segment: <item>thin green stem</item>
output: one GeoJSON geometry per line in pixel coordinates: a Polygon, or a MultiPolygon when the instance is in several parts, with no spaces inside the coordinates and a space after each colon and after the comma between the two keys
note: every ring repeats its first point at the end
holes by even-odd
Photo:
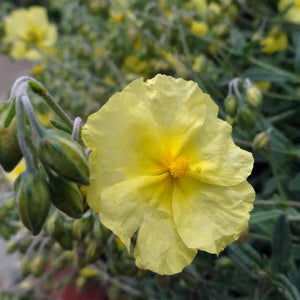
{"type": "Polygon", "coordinates": [[[72,128],[73,126],[73,122],[69,117],[60,107],[54,100],[50,93],[46,90],[42,84],[36,81],[29,81],[28,84],[32,91],[41,97],[49,106],[56,114],[68,127],[72,128]]]}
{"type": "Polygon", "coordinates": [[[18,101],[22,102],[22,103],[27,114],[30,122],[32,126],[35,130],[39,137],[42,137],[44,134],[44,130],[38,120],[35,114],[29,98],[26,94],[22,94],[18,100],[18,101]]]}
{"type": "Polygon", "coordinates": [[[35,169],[35,164],[32,153],[28,150],[27,143],[28,137],[29,135],[27,130],[27,126],[25,118],[25,114],[23,104],[20,100],[16,101],[16,116],[18,133],[17,135],[20,148],[25,160],[27,168],[30,171],[35,169]]]}

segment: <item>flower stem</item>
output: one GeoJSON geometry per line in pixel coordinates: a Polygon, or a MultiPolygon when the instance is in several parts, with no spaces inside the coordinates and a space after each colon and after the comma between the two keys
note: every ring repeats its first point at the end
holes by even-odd
{"type": "Polygon", "coordinates": [[[26,94],[22,94],[18,100],[18,102],[22,102],[23,105],[28,117],[31,124],[34,128],[40,138],[41,137],[44,135],[44,130],[41,126],[35,114],[29,98],[26,94]]]}
{"type": "Polygon", "coordinates": [[[16,118],[17,122],[18,134],[17,135],[20,148],[25,160],[27,169],[30,170],[34,170],[35,168],[35,164],[32,153],[28,150],[27,143],[29,135],[27,129],[26,121],[25,118],[25,114],[23,104],[21,101],[16,101],[16,118]]]}
{"type": "Polygon", "coordinates": [[[29,81],[28,84],[32,91],[41,97],[49,106],[56,114],[68,127],[72,128],[73,126],[73,122],[69,117],[60,107],[54,100],[50,93],[46,90],[42,84],[36,81],[29,81]]]}

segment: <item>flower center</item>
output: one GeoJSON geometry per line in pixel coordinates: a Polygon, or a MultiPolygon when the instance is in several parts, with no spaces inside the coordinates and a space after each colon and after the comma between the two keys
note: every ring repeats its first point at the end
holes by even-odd
{"type": "Polygon", "coordinates": [[[175,178],[183,177],[187,172],[190,168],[189,167],[189,163],[186,159],[182,157],[178,157],[177,159],[170,164],[169,169],[170,174],[175,178]]]}

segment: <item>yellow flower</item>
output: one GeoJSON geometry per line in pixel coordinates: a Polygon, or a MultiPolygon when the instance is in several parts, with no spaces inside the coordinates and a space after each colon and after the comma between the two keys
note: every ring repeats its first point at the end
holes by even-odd
{"type": "Polygon", "coordinates": [[[190,31],[194,34],[201,36],[202,36],[206,34],[208,30],[208,28],[206,24],[207,23],[197,21],[193,21],[191,24],[190,29],[190,31]]]}
{"type": "Polygon", "coordinates": [[[34,6],[27,9],[16,9],[4,20],[4,28],[5,34],[3,42],[10,47],[10,55],[16,59],[24,59],[37,60],[41,58],[40,50],[48,52],[55,43],[57,38],[57,31],[55,25],[49,23],[48,21],[46,9],[42,7],[34,6]]]}
{"type": "Polygon", "coordinates": [[[300,24],[300,0],[281,0],[278,5],[279,12],[280,11],[282,11],[286,9],[290,6],[290,7],[284,15],[284,19],[288,20],[288,21],[300,24]]]}
{"type": "Polygon", "coordinates": [[[36,75],[39,75],[44,71],[44,67],[41,65],[35,65],[32,70],[32,73],[36,75]]]}
{"type": "Polygon", "coordinates": [[[260,44],[263,46],[263,50],[262,50],[264,53],[271,54],[275,52],[282,51],[286,49],[288,45],[288,40],[286,34],[277,28],[274,28],[265,38],[261,40],[260,44]]]}
{"type": "Polygon", "coordinates": [[[149,65],[146,61],[141,60],[138,56],[134,55],[127,55],[129,56],[125,57],[124,62],[123,69],[128,72],[132,72],[136,74],[146,74],[148,73],[149,65]]]}
{"type": "Polygon", "coordinates": [[[184,267],[191,263],[198,249],[212,253],[218,253],[237,238],[247,227],[249,212],[253,208],[254,190],[246,180],[252,169],[253,161],[252,155],[236,146],[231,137],[231,125],[217,118],[218,108],[208,95],[202,92],[196,83],[162,75],[158,75],[152,79],[145,82],[141,79],[135,80],[121,92],[116,94],[97,112],[90,116],[83,128],[82,136],[85,143],[92,151],[89,158],[90,174],[90,184],[87,194],[87,200],[92,209],[99,213],[101,222],[119,237],[129,250],[132,236],[138,231],[134,254],[138,268],[148,269],[161,274],[172,274],[180,272],[184,267]]]}

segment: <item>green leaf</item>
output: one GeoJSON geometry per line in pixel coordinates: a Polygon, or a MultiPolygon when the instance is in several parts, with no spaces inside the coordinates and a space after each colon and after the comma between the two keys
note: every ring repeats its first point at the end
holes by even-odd
{"type": "Polygon", "coordinates": [[[295,192],[299,192],[300,190],[300,172],[296,174],[289,183],[288,187],[290,191],[295,192]]]}
{"type": "Polygon", "coordinates": [[[274,219],[278,218],[282,213],[282,211],[280,210],[267,210],[269,211],[256,212],[252,213],[250,219],[250,226],[264,222],[274,219]]]}
{"type": "Polygon", "coordinates": [[[263,259],[261,256],[250,244],[246,243],[239,246],[245,255],[247,255],[252,261],[253,262],[258,266],[262,268],[265,266],[263,259]]]}
{"type": "Polygon", "coordinates": [[[68,127],[63,123],[59,121],[55,120],[50,120],[50,122],[56,129],[64,131],[70,134],[72,133],[71,129],[68,127]]]}
{"type": "Polygon", "coordinates": [[[271,263],[271,268],[273,272],[277,272],[284,273],[288,271],[291,251],[291,235],[290,230],[289,223],[285,215],[283,214],[279,216],[279,217],[274,227],[273,234],[272,250],[271,263]]]}
{"type": "Polygon", "coordinates": [[[15,103],[16,99],[14,97],[10,103],[10,106],[4,121],[4,126],[5,128],[9,126],[10,125],[12,121],[15,116],[16,113],[15,108],[15,103]]]}
{"type": "Polygon", "coordinates": [[[286,82],[290,80],[289,76],[282,74],[278,74],[274,72],[266,70],[261,68],[255,67],[250,67],[252,68],[248,68],[243,74],[243,77],[246,77],[254,81],[262,81],[281,82],[286,82]]]}
{"type": "Polygon", "coordinates": [[[300,33],[298,32],[297,32],[293,35],[293,39],[295,46],[295,59],[294,57],[295,70],[299,75],[300,71],[300,33]]]}
{"type": "Polygon", "coordinates": [[[243,52],[242,51],[246,44],[244,36],[238,29],[234,28],[231,31],[230,38],[231,44],[234,49],[239,52],[243,52]]]}
{"type": "Polygon", "coordinates": [[[296,287],[285,275],[281,274],[276,274],[274,277],[274,282],[277,286],[281,288],[283,293],[285,296],[287,300],[299,300],[300,298],[299,290],[296,287]]]}
{"type": "Polygon", "coordinates": [[[254,262],[253,262],[252,258],[243,251],[238,244],[234,243],[230,245],[229,245],[227,249],[227,251],[228,255],[233,262],[249,276],[252,278],[257,278],[256,274],[254,274],[253,269],[254,262]]]}

